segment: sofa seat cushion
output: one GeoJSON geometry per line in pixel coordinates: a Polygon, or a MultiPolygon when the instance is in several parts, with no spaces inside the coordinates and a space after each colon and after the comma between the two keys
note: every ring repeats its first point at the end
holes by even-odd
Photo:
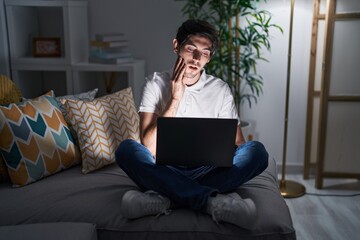
{"type": "Polygon", "coordinates": [[[295,239],[295,233],[287,205],[279,192],[276,171],[275,161],[270,158],[268,168],[260,175],[240,187],[237,191],[244,198],[249,197],[253,199],[257,207],[259,215],[259,220],[253,231],[249,231],[226,223],[216,224],[209,215],[182,208],[173,210],[170,215],[150,216],[132,220],[128,220],[122,217],[120,210],[122,196],[128,190],[137,188],[133,181],[115,164],[110,165],[89,174],[81,174],[81,166],[76,166],[35,183],[21,188],[12,188],[5,184],[0,185],[0,225],[12,225],[45,222],[88,222],[96,224],[99,239],[222,239],[295,239]]]}
{"type": "Polygon", "coordinates": [[[22,239],[31,240],[70,240],[97,240],[97,234],[95,224],[89,223],[80,223],[60,222],[55,223],[45,223],[29,224],[9,226],[0,226],[0,240],[24,240],[22,239]]]}

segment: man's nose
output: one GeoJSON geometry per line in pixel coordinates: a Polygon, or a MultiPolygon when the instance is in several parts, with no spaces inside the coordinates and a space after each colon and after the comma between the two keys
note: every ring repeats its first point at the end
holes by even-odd
{"type": "Polygon", "coordinates": [[[196,49],[193,53],[193,59],[200,60],[201,56],[201,52],[197,50],[196,49]]]}

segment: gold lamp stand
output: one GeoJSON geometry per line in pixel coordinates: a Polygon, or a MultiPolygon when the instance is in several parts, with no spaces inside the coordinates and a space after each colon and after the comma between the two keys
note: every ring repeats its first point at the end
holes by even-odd
{"type": "Polygon", "coordinates": [[[283,152],[282,173],[282,177],[279,184],[281,195],[286,198],[292,198],[299,197],[305,194],[305,187],[301,184],[294,181],[286,180],[285,181],[286,163],[287,138],[288,120],[289,90],[290,84],[291,60],[292,38],[293,23],[294,1],[296,0],[291,0],[291,4],[290,27],[289,44],[288,55],[287,77],[286,92],[285,114],[284,135],[283,152]]]}

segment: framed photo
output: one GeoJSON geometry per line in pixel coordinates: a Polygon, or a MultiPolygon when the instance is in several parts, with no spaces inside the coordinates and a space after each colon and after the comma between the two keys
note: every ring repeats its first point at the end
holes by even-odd
{"type": "Polygon", "coordinates": [[[32,47],[32,52],[34,57],[60,57],[61,55],[61,49],[60,38],[33,38],[32,47]]]}

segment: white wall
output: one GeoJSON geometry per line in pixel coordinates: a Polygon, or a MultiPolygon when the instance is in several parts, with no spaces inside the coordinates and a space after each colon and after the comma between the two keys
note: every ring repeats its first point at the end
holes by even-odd
{"type": "Polygon", "coordinates": [[[172,50],[172,41],[174,38],[178,27],[184,20],[181,10],[184,3],[172,0],[106,0],[102,1],[96,0],[89,0],[89,31],[92,38],[96,33],[117,32],[124,32],[128,37],[131,51],[134,57],[146,60],[146,74],[171,68],[175,60],[175,55],[172,50]]]}
{"type": "MultiPolygon", "coordinates": [[[[276,30],[272,32],[271,52],[264,55],[270,62],[260,62],[258,69],[259,73],[264,77],[264,93],[257,104],[250,109],[246,105],[243,109],[241,113],[244,119],[249,119],[255,122],[255,135],[260,141],[264,142],[269,152],[277,160],[279,164],[282,162],[285,109],[285,100],[289,38],[290,16],[290,0],[269,1],[263,6],[273,14],[273,21],[282,27],[285,32],[282,34],[276,30]]],[[[291,67],[289,105],[287,147],[287,152],[286,159],[288,165],[303,165],[304,159],[307,95],[310,55],[311,33],[313,9],[312,0],[295,0],[293,27],[291,67]]]]}
{"type": "MultiPolygon", "coordinates": [[[[103,1],[89,0],[89,10],[90,32],[93,37],[94,33],[121,31],[127,35],[131,44],[131,49],[134,56],[140,58],[145,59],[147,64],[146,73],[167,69],[172,67],[175,57],[172,51],[171,42],[175,35],[177,28],[185,19],[182,15],[181,10],[183,3],[172,0],[107,0],[103,1]]],[[[242,118],[251,121],[254,127],[255,138],[263,142],[272,156],[281,164],[282,160],[284,120],[286,76],[290,12],[290,0],[273,0],[261,5],[274,14],[273,20],[284,29],[284,35],[277,31],[272,32],[272,48],[271,53],[266,53],[265,57],[269,60],[269,63],[260,63],[258,69],[265,79],[264,86],[264,94],[260,97],[259,102],[250,109],[244,105],[241,114],[242,118]]],[[[312,0],[297,0],[295,4],[294,21],[292,66],[290,90],[290,104],[288,130],[288,148],[287,161],[288,165],[303,165],[307,95],[308,73],[310,54],[310,47],[312,16],[312,0]]]]}

